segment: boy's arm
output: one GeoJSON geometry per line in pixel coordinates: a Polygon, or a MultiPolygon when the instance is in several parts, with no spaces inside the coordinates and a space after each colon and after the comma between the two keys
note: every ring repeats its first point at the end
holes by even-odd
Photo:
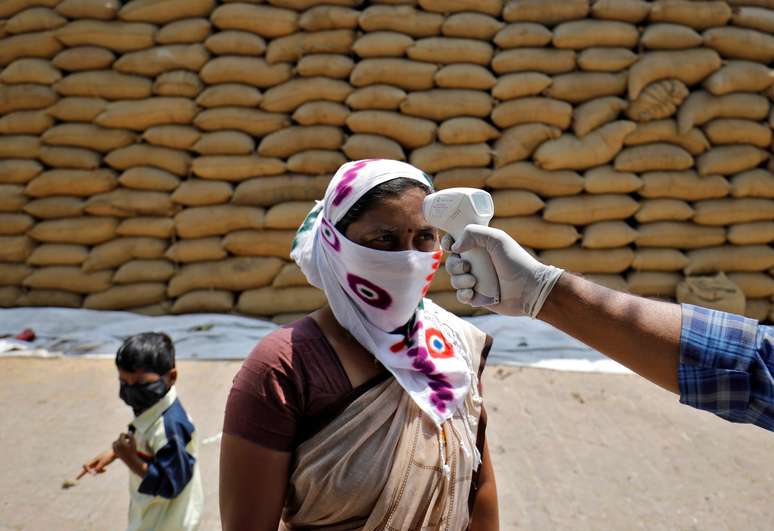
{"type": "Polygon", "coordinates": [[[144,465],[144,473],[140,474],[143,479],[138,488],[140,493],[171,499],[179,495],[192,478],[196,459],[187,451],[186,447],[192,436],[192,425],[185,426],[179,423],[170,423],[155,437],[149,442],[154,454],[153,459],[148,462],[143,462],[138,456],[137,459],[144,465]]]}
{"type": "Polygon", "coordinates": [[[132,472],[141,477],[145,476],[148,466],[137,454],[136,442],[132,434],[122,433],[113,444],[113,450],[114,455],[122,460],[132,472]]]}

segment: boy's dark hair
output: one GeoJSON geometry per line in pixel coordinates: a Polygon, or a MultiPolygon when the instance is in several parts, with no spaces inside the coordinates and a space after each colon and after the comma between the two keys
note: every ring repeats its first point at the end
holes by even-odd
{"type": "Polygon", "coordinates": [[[373,188],[367,192],[351,207],[340,221],[336,224],[336,228],[340,233],[345,234],[348,226],[360,219],[364,214],[384,199],[388,198],[397,197],[407,190],[413,188],[422,189],[427,195],[433,191],[431,187],[416,180],[404,177],[400,177],[385,182],[373,188]]]}
{"type": "Polygon", "coordinates": [[[173,343],[170,337],[164,333],[150,332],[145,332],[128,337],[117,351],[115,361],[118,368],[129,372],[133,372],[138,369],[163,375],[175,367],[175,351],[173,343]]]}

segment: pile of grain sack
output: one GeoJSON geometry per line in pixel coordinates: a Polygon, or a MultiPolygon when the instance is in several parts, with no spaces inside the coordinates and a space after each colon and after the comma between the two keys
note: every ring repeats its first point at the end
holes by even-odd
{"type": "MultiPolygon", "coordinates": [[[[262,1],[164,0],[5,0],[0,3],[0,306],[56,306],[135,310],[149,314],[235,311],[283,321],[324,304],[323,294],[310,286],[288,256],[293,233],[338,166],[351,158],[382,157],[406,160],[434,175],[437,187],[468,186],[490,189],[497,207],[493,225],[508,232],[546,261],[631,293],[693,302],[743,312],[762,320],[774,318],[774,167],[771,161],[774,40],[774,0],[699,1],[587,0],[274,0],[262,1]]],[[[432,298],[463,315],[472,309],[457,303],[443,271],[434,282],[432,298]]]]}

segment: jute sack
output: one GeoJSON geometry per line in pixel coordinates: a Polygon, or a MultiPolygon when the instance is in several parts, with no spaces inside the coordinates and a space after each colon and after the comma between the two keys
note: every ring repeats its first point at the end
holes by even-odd
{"type": "Polygon", "coordinates": [[[686,221],[690,219],[694,216],[694,210],[687,202],[677,199],[645,199],[640,204],[640,208],[635,215],[635,219],[640,223],[645,223],[657,221],[686,221]]]}
{"type": "Polygon", "coordinates": [[[642,90],[637,98],[628,106],[626,115],[637,121],[646,122],[670,117],[674,114],[689,94],[688,88],[681,81],[673,79],[663,79],[650,84],[642,90]]]}
{"type": "Polygon", "coordinates": [[[359,57],[363,59],[383,57],[400,57],[404,56],[407,49],[414,43],[414,39],[407,35],[400,33],[389,31],[375,31],[360,36],[353,44],[352,49],[359,57]]]}
{"type": "Polygon", "coordinates": [[[685,0],[660,0],[653,3],[650,13],[650,20],[656,22],[668,22],[685,25],[697,29],[703,29],[725,25],[731,18],[731,9],[727,2],[717,1],[694,2],[685,0]]]}
{"type": "Polygon", "coordinates": [[[0,262],[24,262],[31,254],[35,247],[35,243],[30,239],[24,236],[0,236],[0,262]]]}
{"type": "MultiPolygon", "coordinates": [[[[459,117],[447,120],[442,123],[438,130],[438,137],[441,142],[445,144],[465,144],[483,142],[500,137],[500,132],[488,123],[480,119],[471,117],[459,117]]],[[[540,125],[537,127],[549,127],[540,125]]]]}
{"type": "MultiPolygon", "coordinates": [[[[277,6],[295,10],[298,11],[304,11],[313,7],[319,3],[319,0],[272,0],[272,4],[277,6]]],[[[328,3],[334,5],[350,6],[351,7],[359,4],[359,0],[329,0],[328,3]]],[[[224,3],[236,2],[236,0],[224,0],[224,3]]],[[[253,3],[259,3],[260,0],[248,0],[253,3]]]]}
{"type": "Polygon", "coordinates": [[[321,53],[302,57],[299,61],[296,68],[297,73],[304,77],[313,77],[318,76],[336,79],[347,79],[354,67],[354,61],[348,56],[337,54],[327,54],[321,53]]]}
{"type": "Polygon", "coordinates": [[[589,193],[594,194],[625,194],[637,191],[643,186],[643,182],[636,174],[627,172],[617,172],[611,165],[606,165],[587,170],[584,174],[584,190],[589,193]]]}
{"type": "Polygon", "coordinates": [[[417,148],[431,143],[435,140],[437,125],[429,120],[407,116],[395,112],[383,111],[358,111],[351,114],[347,119],[346,124],[352,132],[359,133],[382,135],[395,140],[409,149],[417,148]]]}
{"type": "Polygon", "coordinates": [[[603,221],[589,225],[584,228],[581,247],[591,249],[600,249],[621,247],[626,246],[633,242],[637,236],[637,231],[622,221],[603,221]]]}
{"type": "Polygon", "coordinates": [[[178,298],[174,303],[171,310],[173,314],[203,313],[230,313],[234,305],[234,295],[230,291],[220,290],[196,290],[185,294],[178,298]]]}
{"type": "Polygon", "coordinates": [[[266,49],[266,41],[258,35],[244,31],[228,30],[226,31],[220,31],[208,37],[204,43],[207,50],[216,55],[234,55],[257,56],[263,55],[266,49]]]}
{"type": "Polygon", "coordinates": [[[670,51],[656,51],[643,54],[637,62],[631,67],[628,82],[628,95],[630,100],[635,100],[643,89],[650,84],[661,79],[678,79],[688,86],[698,83],[721,66],[721,58],[715,50],[701,48],[697,49],[670,51]]]}
{"type": "Polygon", "coordinates": [[[352,85],[356,87],[378,84],[384,84],[393,85],[408,91],[425,90],[433,88],[434,82],[433,78],[438,69],[437,65],[422,62],[396,58],[368,58],[358,62],[352,72],[349,80],[352,85]]]}
{"type": "Polygon", "coordinates": [[[79,148],[58,147],[44,146],[39,149],[38,159],[48,166],[53,167],[92,170],[97,168],[101,165],[102,159],[99,153],[87,149],[79,148]]]}
{"type": "Polygon", "coordinates": [[[15,305],[22,307],[59,307],[80,308],[81,306],[83,297],[79,294],[58,290],[36,290],[32,289],[20,294],[15,305]]]}
{"type": "Polygon", "coordinates": [[[308,101],[321,100],[340,102],[345,101],[353,89],[347,82],[323,77],[311,77],[294,79],[268,89],[264,94],[260,106],[263,110],[273,112],[291,112],[308,101]]]}
{"type": "Polygon", "coordinates": [[[769,158],[769,154],[765,151],[757,147],[748,145],[715,146],[707,152],[698,157],[696,164],[699,174],[703,176],[718,174],[725,175],[733,174],[756,168],[760,163],[765,161],[769,158]]]}
{"type": "Polygon", "coordinates": [[[436,272],[430,284],[429,293],[433,293],[453,290],[451,283],[451,278],[447,271],[446,271],[444,267],[440,267],[436,272]]]}
{"type": "Polygon", "coordinates": [[[314,201],[290,201],[273,206],[267,211],[264,226],[268,229],[298,229],[314,205],[314,201]]]}
{"type": "Polygon", "coordinates": [[[282,267],[284,261],[274,257],[236,257],[213,262],[186,264],[169,282],[167,292],[170,297],[176,297],[188,292],[199,289],[219,289],[231,291],[242,291],[269,285],[273,279],[282,267]]]}
{"type": "Polygon", "coordinates": [[[591,13],[594,18],[617,20],[634,23],[643,21],[649,14],[651,7],[651,2],[643,0],[598,0],[591,5],[591,13]]]}
{"type": "Polygon", "coordinates": [[[771,71],[766,65],[749,61],[733,60],[728,62],[704,81],[703,86],[708,92],[715,96],[719,96],[735,92],[763,92],[774,83],[774,76],[771,75],[771,71]]]}
{"type": "Polygon", "coordinates": [[[208,16],[215,6],[215,0],[133,0],[124,4],[119,13],[119,19],[130,21],[143,21],[161,24],[190,17],[208,16]]]}
{"type": "Polygon", "coordinates": [[[406,53],[409,59],[443,64],[460,63],[466,63],[482,65],[489,65],[494,52],[491,44],[479,40],[442,37],[431,37],[418,40],[408,47],[406,53]]]}
{"type": "Polygon", "coordinates": [[[440,291],[433,294],[430,298],[437,304],[448,311],[458,316],[473,316],[477,309],[465,303],[459,302],[456,297],[456,291],[440,291]]]}
{"type": "Polygon", "coordinates": [[[196,73],[183,70],[175,70],[160,74],[154,82],[152,88],[154,95],[158,96],[195,98],[205,87],[196,73]]]}
{"type": "Polygon", "coordinates": [[[258,154],[267,157],[288,157],[298,152],[313,149],[324,149],[335,150],[340,148],[345,140],[343,132],[340,128],[328,126],[292,126],[266,135],[261,141],[258,147],[258,154]]]}
{"type": "Polygon", "coordinates": [[[710,141],[714,144],[750,144],[765,149],[771,144],[772,138],[772,133],[771,129],[768,125],[754,121],[737,119],[715,119],[705,125],[703,129],[710,141]]]}
{"type": "Polygon", "coordinates": [[[26,277],[23,283],[25,287],[36,289],[46,289],[61,290],[76,293],[93,293],[110,289],[113,271],[102,271],[89,273],[76,266],[52,266],[50,267],[36,268],[30,275],[26,277]]]}
{"type": "Polygon", "coordinates": [[[701,125],[715,118],[745,118],[755,120],[765,119],[769,111],[768,100],[764,97],[756,94],[738,93],[728,94],[721,96],[713,96],[704,91],[694,91],[685,101],[678,111],[678,127],[680,132],[684,133],[696,125],[701,125]]]}
{"type": "Polygon", "coordinates": [[[573,109],[570,104],[549,98],[535,97],[525,97],[499,103],[491,113],[491,120],[502,129],[518,124],[536,122],[555,126],[563,130],[568,128],[571,122],[573,109]]]}
{"type": "Polygon", "coordinates": [[[54,7],[58,4],[60,0],[6,0],[0,7],[0,18],[9,18],[21,12],[30,7],[37,6],[54,7]]]}
{"type": "Polygon", "coordinates": [[[635,243],[639,247],[662,247],[690,249],[723,244],[725,240],[725,230],[720,227],[701,226],[688,222],[665,221],[661,222],[642,224],[638,227],[638,236],[635,243]]]}
{"type": "Polygon", "coordinates": [[[229,233],[223,239],[223,247],[233,255],[242,256],[274,256],[288,260],[290,254],[292,242],[296,234],[296,230],[263,230],[259,231],[247,230],[242,230],[229,233]]]}
{"type": "Polygon", "coordinates": [[[142,136],[143,140],[151,144],[158,146],[176,149],[188,149],[200,138],[201,134],[199,130],[191,126],[185,125],[156,125],[145,130],[142,136]]]}
{"type": "Polygon", "coordinates": [[[703,42],[702,36],[695,30],[689,27],[680,24],[664,23],[656,23],[648,26],[643,33],[641,38],[641,42],[644,47],[650,49],[682,49],[693,48],[701,46],[703,42]]]}
{"type": "Polygon", "coordinates": [[[676,297],[679,303],[691,304],[736,314],[743,314],[745,310],[745,296],[741,289],[726,277],[724,273],[721,272],[714,276],[704,276],[688,277],[677,286],[676,297]]]}
{"type": "Polygon", "coordinates": [[[308,282],[304,274],[298,266],[294,263],[286,263],[274,279],[271,286],[275,288],[280,288],[294,286],[309,286],[308,282]]]}
{"type": "Polygon", "coordinates": [[[497,217],[492,220],[491,226],[504,231],[521,244],[531,248],[542,249],[555,249],[568,247],[576,242],[581,237],[572,225],[549,223],[536,216],[526,217],[497,217]]]}
{"type": "Polygon", "coordinates": [[[727,246],[699,249],[695,249],[688,252],[690,263],[684,270],[686,275],[707,273],[721,271],[764,271],[774,266],[774,249],[767,245],[751,245],[747,246],[727,246]]]}
{"type": "Polygon", "coordinates": [[[563,197],[548,199],[542,217],[547,221],[559,223],[569,223],[575,225],[585,225],[599,221],[614,220],[623,220],[633,215],[639,207],[638,202],[629,196],[625,195],[600,194],[596,195],[581,195],[574,197],[563,197]]]}
{"type": "Polygon", "coordinates": [[[122,221],[115,231],[118,236],[139,237],[147,237],[165,239],[171,238],[175,233],[175,227],[173,219],[166,217],[134,217],[122,221]]]}
{"type": "Polygon", "coordinates": [[[424,10],[433,12],[446,13],[468,12],[469,11],[483,13],[494,16],[500,15],[502,8],[502,3],[498,0],[419,0],[419,4],[424,10]]]}
{"type": "Polygon", "coordinates": [[[83,304],[84,308],[96,310],[118,310],[139,307],[159,303],[165,299],[166,283],[140,283],[122,286],[114,286],[103,292],[90,294],[84,299],[83,304]]]}
{"type": "Polygon", "coordinates": [[[107,169],[101,169],[92,171],[59,169],[44,172],[29,182],[24,190],[25,194],[31,197],[44,197],[62,195],[82,197],[86,197],[111,191],[118,186],[115,172],[107,169]]]}
{"type": "Polygon", "coordinates": [[[759,273],[737,272],[728,274],[728,279],[740,288],[747,298],[767,298],[774,295],[774,279],[768,273],[759,273]]]}
{"type": "Polygon", "coordinates": [[[96,70],[109,69],[115,60],[115,54],[107,49],[95,46],[75,46],[77,47],[68,48],[58,53],[52,60],[52,65],[57,68],[67,71],[96,70]]]}
{"type": "Polygon", "coordinates": [[[729,242],[735,245],[766,244],[774,241],[774,222],[768,221],[750,223],[736,224],[729,227],[727,237],[729,242]]]}
{"type": "Polygon", "coordinates": [[[250,109],[242,107],[221,107],[213,109],[209,109],[199,112],[194,121],[195,126],[205,131],[227,130],[232,129],[242,131],[253,136],[260,137],[289,126],[290,120],[286,114],[264,112],[256,109],[250,109]]]}
{"type": "Polygon", "coordinates": [[[0,66],[5,66],[19,58],[30,57],[51,58],[62,50],[62,45],[55,37],[55,32],[60,30],[36,32],[9,36],[3,39],[3,45],[0,49],[0,66]]]}
{"type": "Polygon", "coordinates": [[[731,186],[730,191],[732,196],[737,197],[759,197],[774,198],[774,174],[764,169],[754,169],[734,175],[731,180],[731,186]]]}
{"type": "Polygon", "coordinates": [[[538,95],[545,89],[551,85],[552,78],[542,73],[534,72],[523,72],[503,75],[498,77],[495,85],[492,89],[492,95],[499,100],[506,100],[538,95]]]}
{"type": "Polygon", "coordinates": [[[678,285],[683,279],[682,275],[674,272],[648,271],[638,271],[627,274],[627,282],[629,291],[634,294],[647,297],[674,298],[678,285]]]}
{"type": "Polygon", "coordinates": [[[221,30],[240,30],[259,35],[266,38],[277,38],[296,32],[299,28],[299,14],[292,10],[261,5],[251,5],[242,3],[223,5],[213,11],[210,18],[215,26],[221,30]]]}
{"type": "Polygon", "coordinates": [[[84,271],[88,272],[108,269],[112,269],[134,259],[155,259],[163,256],[167,245],[167,241],[155,238],[133,237],[127,238],[118,238],[92,248],[86,261],[81,266],[84,271]]]}
{"type": "MultiPolygon", "coordinates": [[[[495,167],[499,168],[509,163],[529,158],[538,147],[547,141],[559,138],[562,131],[556,127],[535,123],[515,125],[503,131],[502,135],[494,144],[495,167]]],[[[456,143],[447,141],[439,133],[439,139],[446,144],[456,143]]],[[[459,129],[461,134],[466,134],[467,128],[463,126],[459,129]]],[[[485,141],[490,138],[483,137],[477,141],[485,141]]],[[[456,120],[473,120],[470,118],[459,118],[456,120]]],[[[499,135],[497,130],[492,131],[499,135]]],[[[467,143],[463,141],[458,143],[467,143]]]]}
{"type": "Polygon", "coordinates": [[[0,134],[41,134],[52,126],[54,122],[45,110],[36,110],[34,111],[18,111],[7,114],[0,118],[0,134]]]}
{"type": "Polygon", "coordinates": [[[438,89],[427,91],[410,92],[400,105],[400,110],[404,114],[440,121],[459,116],[472,116],[481,118],[488,117],[492,110],[492,99],[490,95],[482,91],[455,89],[438,89]]]}
{"type": "Polygon", "coordinates": [[[521,189],[531,191],[546,197],[573,195],[580,193],[584,186],[583,178],[577,173],[573,171],[548,171],[540,169],[528,162],[516,162],[495,170],[486,181],[486,185],[495,189],[521,189]]]}
{"type": "Polygon", "coordinates": [[[20,286],[25,278],[32,272],[32,269],[23,264],[6,264],[0,263],[0,286],[20,286]]]}
{"type": "Polygon", "coordinates": [[[161,316],[168,315],[171,310],[171,304],[167,299],[158,303],[149,305],[131,308],[127,310],[133,313],[146,316],[161,316]]]}
{"type": "Polygon", "coordinates": [[[730,185],[724,176],[699,177],[695,171],[682,171],[680,172],[651,172],[642,174],[643,186],[638,192],[641,196],[649,198],[672,198],[688,200],[697,200],[723,197],[729,194],[730,185]]]}
{"type": "Polygon", "coordinates": [[[271,40],[266,49],[266,59],[268,63],[273,64],[284,62],[297,62],[306,54],[347,54],[351,51],[355,38],[355,33],[351,30],[331,30],[327,31],[296,33],[271,40]]]}
{"type": "Polygon", "coordinates": [[[95,245],[111,239],[115,236],[115,231],[118,223],[115,219],[109,218],[85,217],[81,218],[48,220],[39,222],[27,232],[30,237],[40,242],[59,243],[69,243],[91,245],[95,245]]]}
{"type": "Polygon", "coordinates": [[[24,211],[29,214],[41,219],[50,219],[76,217],[82,215],[85,201],[74,197],[56,196],[33,200],[24,205],[24,211]]]}
{"type": "Polygon", "coordinates": [[[5,22],[5,32],[12,34],[28,33],[37,31],[52,30],[62,26],[67,23],[67,19],[63,17],[57,12],[46,7],[32,7],[21,12],[15,15],[5,22]]]}
{"type": "Polygon", "coordinates": [[[498,74],[504,74],[512,72],[527,71],[541,72],[547,74],[560,74],[570,72],[575,69],[576,53],[572,50],[565,50],[534,48],[516,48],[497,52],[491,62],[491,68],[498,74]]]}
{"type": "Polygon", "coordinates": [[[632,263],[632,268],[639,271],[679,271],[689,264],[689,259],[680,251],[676,249],[644,248],[646,249],[638,249],[635,253],[634,259],[632,263]]]}
{"type": "Polygon", "coordinates": [[[347,158],[340,151],[326,150],[307,150],[295,154],[290,157],[287,162],[287,169],[292,172],[313,175],[332,175],[342,165],[347,162],[347,158]]]}
{"type": "Polygon", "coordinates": [[[766,33],[747,28],[724,27],[709,29],[703,33],[704,41],[704,46],[717,51],[726,58],[747,60],[759,62],[765,64],[771,64],[774,59],[774,36],[766,33]]]}
{"type": "Polygon", "coordinates": [[[223,107],[254,107],[258,105],[262,98],[262,94],[257,88],[250,86],[237,83],[224,83],[206,88],[196,99],[196,103],[201,106],[206,108],[223,107]]]}
{"type": "Polygon", "coordinates": [[[494,38],[494,42],[500,49],[504,49],[524,47],[543,47],[550,43],[552,39],[552,34],[550,30],[541,24],[529,22],[508,24],[497,33],[494,38]]]}
{"type": "Polygon", "coordinates": [[[40,140],[37,136],[27,135],[4,135],[0,137],[0,159],[7,158],[34,158],[39,154],[40,148],[40,140]]]}
{"type": "Polygon", "coordinates": [[[116,71],[129,74],[137,74],[145,76],[155,76],[168,71],[180,69],[198,72],[210,57],[206,48],[200,44],[194,44],[186,45],[179,44],[175,45],[158,46],[139,51],[124,54],[111,66],[116,71]]]}
{"type": "Polygon", "coordinates": [[[486,184],[487,179],[492,175],[492,170],[485,168],[456,168],[436,173],[433,181],[434,189],[439,190],[456,187],[483,188],[486,184]]]}
{"type": "Polygon", "coordinates": [[[746,302],[744,315],[749,318],[751,318],[761,322],[769,321],[770,322],[774,322],[770,315],[774,315],[774,312],[770,313],[772,306],[769,300],[765,299],[747,299],[746,302]]]}
{"type": "Polygon", "coordinates": [[[693,221],[703,225],[725,225],[757,221],[769,221],[774,220],[774,200],[761,198],[729,198],[700,201],[694,204],[696,212],[693,221]]]}
{"type": "MultiPolygon", "coordinates": [[[[623,145],[624,138],[636,128],[635,123],[628,121],[617,121],[602,126],[580,139],[571,134],[565,134],[555,140],[549,140],[538,147],[534,155],[535,162],[537,166],[547,170],[570,169],[585,169],[609,163],[620,152],[623,145]]],[[[634,168],[620,167],[616,164],[616,169],[623,171],[634,171],[634,168]]]]}
{"type": "Polygon", "coordinates": [[[44,85],[26,84],[20,84],[16,85],[10,85],[0,86],[0,114],[6,114],[14,111],[23,110],[32,110],[41,109],[49,106],[56,102],[58,98],[56,93],[50,88],[44,85]]]}
{"type": "Polygon", "coordinates": [[[180,185],[180,179],[176,176],[168,172],[157,168],[140,166],[124,171],[121,175],[118,180],[122,186],[133,189],[167,192],[175,190],[180,185]]]}
{"type": "Polygon", "coordinates": [[[210,35],[212,30],[210,21],[206,18],[198,17],[194,17],[168,23],[161,27],[156,35],[156,42],[159,44],[185,44],[203,42],[210,35]]]}
{"type": "Polygon", "coordinates": [[[495,212],[498,217],[527,216],[538,212],[544,207],[545,203],[534,192],[515,190],[499,190],[492,193],[495,212]]]}
{"type": "Polygon", "coordinates": [[[590,20],[578,20],[562,23],[554,28],[552,43],[555,48],[585,49],[596,46],[603,47],[615,47],[632,48],[636,46],[640,37],[637,27],[632,24],[622,22],[588,19],[590,20]]]}
{"type": "Polygon", "coordinates": [[[0,82],[7,84],[33,84],[50,85],[62,78],[61,72],[48,61],[43,59],[29,58],[25,58],[16,60],[0,72],[0,82]]]}
{"type": "Polygon", "coordinates": [[[366,110],[370,109],[387,110],[397,110],[400,104],[406,96],[406,92],[397,87],[386,85],[373,85],[354,90],[346,100],[347,106],[353,110],[366,110]]]}
{"type": "Polygon", "coordinates": [[[676,144],[684,149],[694,156],[699,155],[709,149],[710,146],[709,141],[701,130],[697,128],[692,128],[685,133],[678,132],[677,123],[671,119],[654,120],[647,123],[639,123],[636,129],[625,138],[624,145],[638,145],[659,142],[664,142],[676,144]]]}
{"type": "Polygon", "coordinates": [[[292,69],[288,63],[268,64],[264,58],[236,56],[225,56],[212,59],[200,70],[200,77],[203,82],[209,85],[224,83],[245,83],[256,87],[263,88],[275,86],[286,81],[292,77],[292,69]]]}
{"type": "Polygon", "coordinates": [[[589,11],[589,2],[585,0],[523,0],[518,2],[512,2],[505,5],[502,16],[507,22],[526,21],[538,22],[551,25],[566,21],[585,18],[589,11]]]}
{"type": "Polygon", "coordinates": [[[581,138],[593,130],[601,126],[614,120],[628,105],[626,101],[620,98],[611,96],[593,99],[580,105],[573,110],[573,130],[576,136],[581,138]]]}
{"type": "Polygon", "coordinates": [[[172,244],[166,251],[164,256],[171,261],[181,263],[198,262],[215,261],[223,259],[228,255],[222,247],[220,237],[208,237],[205,238],[180,240],[172,244]]]}
{"type": "Polygon", "coordinates": [[[277,289],[270,287],[265,287],[260,289],[248,290],[240,295],[237,306],[237,310],[242,313],[254,315],[268,316],[280,313],[303,312],[311,312],[325,305],[327,300],[323,291],[313,287],[292,287],[277,289]]]}
{"type": "Polygon", "coordinates": [[[587,274],[582,276],[587,280],[601,286],[621,292],[628,292],[628,285],[625,279],[621,275],[613,274],[587,274]]]}
{"type": "Polygon", "coordinates": [[[165,282],[174,275],[175,270],[173,264],[166,260],[133,260],[123,264],[116,272],[113,278],[113,282],[117,284],[132,284],[146,282],[165,282]]]}
{"type": "Polygon", "coordinates": [[[105,162],[113,168],[123,170],[133,167],[146,165],[160,168],[179,176],[187,176],[191,165],[191,156],[185,151],[142,144],[134,144],[111,152],[105,158],[105,162]]]}
{"type": "Polygon", "coordinates": [[[487,90],[493,87],[497,81],[494,75],[486,68],[480,65],[466,64],[451,64],[443,67],[437,71],[434,77],[435,84],[439,87],[443,88],[460,89],[480,89],[487,90]]]}
{"type": "Polygon", "coordinates": [[[171,195],[171,199],[176,203],[188,206],[201,206],[225,203],[229,200],[233,192],[232,186],[229,183],[217,181],[210,181],[198,179],[188,179],[180,184],[171,195]]]}
{"type": "Polygon", "coordinates": [[[127,100],[147,98],[152,95],[152,82],[145,78],[138,76],[123,74],[109,70],[77,72],[70,74],[54,84],[54,88],[61,96],[74,96],[103,98],[109,100],[127,100]]]}
{"type": "Polygon", "coordinates": [[[17,185],[12,185],[0,185],[0,212],[16,212],[21,211],[28,201],[28,200],[24,192],[24,187],[17,185]]]}
{"type": "Polygon", "coordinates": [[[457,167],[484,167],[489,166],[492,156],[489,146],[485,143],[451,146],[435,143],[414,150],[410,156],[410,163],[428,173],[432,173],[457,167]]]}
{"type": "Polygon", "coordinates": [[[200,156],[193,160],[192,171],[197,176],[207,179],[230,181],[239,181],[254,177],[265,175],[277,175],[285,172],[285,164],[282,160],[274,158],[265,158],[254,155],[232,155],[230,156],[200,156]]]}
{"type": "Polygon", "coordinates": [[[0,184],[25,184],[33,179],[43,171],[42,165],[38,162],[33,160],[17,159],[8,159],[4,160],[0,160],[0,184]]]}
{"type": "Polygon", "coordinates": [[[77,123],[65,123],[50,128],[41,136],[41,140],[47,145],[78,147],[95,150],[103,153],[135,143],[138,135],[126,130],[102,127],[93,124],[77,123]]]}
{"type": "Polygon", "coordinates": [[[102,112],[107,105],[107,101],[99,98],[75,97],[67,97],[59,100],[53,105],[47,109],[49,115],[63,122],[91,122],[102,112]]]}
{"type": "Polygon", "coordinates": [[[138,131],[142,131],[156,125],[167,124],[188,124],[192,123],[199,110],[198,106],[188,98],[156,97],[137,101],[125,101],[110,103],[102,113],[94,121],[99,125],[112,128],[124,128],[138,131]]]}
{"type": "Polygon", "coordinates": [[[264,225],[265,210],[260,208],[241,206],[224,205],[187,208],[175,216],[176,228],[178,235],[184,238],[199,238],[207,236],[221,235],[238,229],[261,229],[264,225]]]}
{"type": "Polygon", "coordinates": [[[32,217],[26,214],[18,213],[0,213],[0,235],[8,236],[24,234],[34,223],[34,221],[32,217]]]}
{"type": "Polygon", "coordinates": [[[269,206],[287,201],[300,200],[313,200],[322,198],[330,180],[327,176],[312,177],[295,175],[283,175],[285,176],[253,179],[240,183],[235,189],[232,201],[235,205],[243,205],[269,206]]]}
{"type": "Polygon", "coordinates": [[[633,260],[633,251],[628,247],[616,249],[583,249],[577,246],[564,249],[551,249],[543,251],[539,255],[541,261],[576,273],[620,273],[628,269],[633,260]]]}
{"type": "Polygon", "coordinates": [[[770,9],[766,9],[762,7],[756,7],[744,6],[733,9],[732,20],[732,25],[755,29],[769,33],[774,33],[774,17],[770,9]]]}
{"type": "MultiPolygon", "coordinates": [[[[693,157],[685,150],[677,146],[665,143],[654,143],[624,148],[616,157],[614,164],[616,170],[620,171],[643,172],[666,170],[685,170],[693,166],[693,157]]],[[[629,133],[635,129],[632,127],[629,133]]]]}
{"type": "Polygon", "coordinates": [[[42,244],[37,246],[27,260],[26,263],[31,266],[73,265],[80,265],[88,258],[89,252],[87,247],[82,245],[62,244],[42,244]]]}
{"type": "Polygon", "coordinates": [[[328,125],[341,126],[345,125],[346,120],[350,113],[349,108],[343,104],[329,101],[310,101],[299,106],[293,113],[292,117],[295,122],[301,125],[328,125]]]}
{"type": "Polygon", "coordinates": [[[104,216],[127,217],[140,215],[172,216],[179,208],[173,204],[169,195],[165,192],[133,190],[121,188],[107,193],[91,196],[86,202],[84,209],[86,213],[97,216],[104,216]]]}
{"type": "Polygon", "coordinates": [[[366,8],[359,17],[359,26],[365,32],[371,32],[383,30],[403,33],[416,38],[434,36],[439,34],[445,17],[441,14],[424,12],[416,9],[412,6],[398,6],[377,5],[366,8]]]}
{"type": "Polygon", "coordinates": [[[626,48],[587,48],[579,53],[577,57],[577,63],[581,70],[586,71],[609,72],[619,72],[629,67],[638,60],[638,55],[626,48]]]}
{"type": "Polygon", "coordinates": [[[381,158],[405,161],[406,157],[402,147],[396,142],[392,140],[378,135],[366,134],[356,134],[349,136],[342,148],[342,150],[350,160],[359,160],[371,158],[381,158]]]}
{"type": "Polygon", "coordinates": [[[348,7],[331,5],[323,5],[321,6],[312,7],[301,14],[298,21],[300,28],[305,31],[317,31],[337,29],[355,29],[358,25],[359,11],[348,7]]]}
{"type": "Polygon", "coordinates": [[[191,147],[192,150],[202,155],[244,155],[252,153],[255,149],[255,143],[252,137],[242,132],[236,131],[219,131],[215,132],[202,134],[198,140],[191,147]]]}
{"type": "Polygon", "coordinates": [[[56,39],[68,47],[87,45],[103,47],[113,51],[123,53],[153,47],[157,27],[151,24],[141,23],[131,23],[116,21],[75,20],[56,30],[56,39]]]}
{"type": "Polygon", "coordinates": [[[442,26],[441,31],[444,36],[464,38],[479,39],[487,41],[491,41],[495,34],[502,29],[505,25],[495,17],[500,14],[501,4],[497,0],[497,13],[490,15],[481,13],[469,12],[456,13],[451,15],[446,18],[442,26]]]}

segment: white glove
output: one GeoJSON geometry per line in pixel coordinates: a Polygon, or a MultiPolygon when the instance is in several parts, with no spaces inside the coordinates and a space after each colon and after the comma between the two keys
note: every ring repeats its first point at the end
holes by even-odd
{"type": "Polygon", "coordinates": [[[501,303],[486,307],[502,315],[528,315],[533,318],[538,315],[548,295],[564,270],[540,263],[509,236],[501,230],[479,225],[468,225],[457,243],[447,234],[442,241],[442,247],[453,254],[449,254],[445,266],[451,277],[452,287],[457,290],[457,297],[460,302],[470,304],[474,302],[475,271],[470,271],[470,264],[460,257],[459,253],[478,247],[484,249],[490,256],[499,281],[501,303]]]}

